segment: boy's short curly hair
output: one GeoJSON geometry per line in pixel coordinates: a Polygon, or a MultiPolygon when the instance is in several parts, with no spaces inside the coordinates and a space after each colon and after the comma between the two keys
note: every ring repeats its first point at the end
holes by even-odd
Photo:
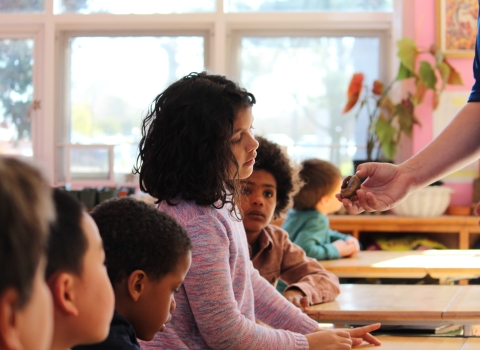
{"type": "Polygon", "coordinates": [[[167,214],[142,201],[127,197],[108,199],[95,207],[91,214],[98,227],[103,242],[106,258],[105,264],[111,282],[114,286],[130,275],[134,270],[143,270],[152,280],[158,280],[176,269],[180,258],[193,248],[192,243],[185,229],[173,218],[167,214]]]}
{"type": "Polygon", "coordinates": [[[293,208],[298,211],[313,210],[322,197],[329,194],[335,190],[335,186],[339,179],[343,178],[337,166],[330,162],[317,159],[307,159],[301,163],[301,169],[299,175],[304,184],[298,193],[293,197],[293,208]]]}
{"type": "Polygon", "coordinates": [[[205,72],[197,73],[193,72],[173,83],[154,99],[147,115],[142,122],[142,137],[139,144],[139,154],[133,171],[140,174],[140,189],[160,201],[166,200],[169,205],[174,205],[179,194],[184,200],[192,200],[199,205],[210,205],[220,209],[226,203],[232,203],[231,213],[234,212],[239,193],[236,182],[231,180],[231,164],[235,165],[238,174],[239,166],[230,148],[235,119],[239,110],[251,107],[255,102],[255,96],[224,76],[209,74],[205,72]]]}
{"type": "Polygon", "coordinates": [[[263,170],[272,174],[276,180],[277,186],[277,201],[274,213],[274,218],[278,218],[285,210],[288,206],[290,202],[290,196],[298,186],[298,174],[290,164],[287,154],[283,151],[279,145],[260,136],[254,136],[259,143],[259,146],[257,150],[257,155],[254,166],[254,170],[263,170]]]}

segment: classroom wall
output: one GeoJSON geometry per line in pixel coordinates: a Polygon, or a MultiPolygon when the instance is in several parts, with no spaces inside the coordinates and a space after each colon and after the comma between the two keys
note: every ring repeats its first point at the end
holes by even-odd
{"type": "MultiPolygon", "coordinates": [[[[403,32],[404,36],[413,37],[419,46],[427,47],[436,41],[436,0],[404,0],[403,32]]],[[[425,103],[417,107],[416,114],[422,125],[421,127],[415,126],[412,142],[411,149],[412,154],[416,154],[432,140],[433,134],[433,111],[431,105],[432,95],[428,95],[425,103]]],[[[473,59],[449,59],[450,62],[461,75],[464,83],[464,86],[447,86],[445,90],[460,90],[469,91],[473,83],[472,66],[473,59]]],[[[466,181],[458,183],[447,183],[448,186],[453,188],[455,192],[452,196],[451,205],[471,205],[473,188],[472,181],[466,181]]]]}

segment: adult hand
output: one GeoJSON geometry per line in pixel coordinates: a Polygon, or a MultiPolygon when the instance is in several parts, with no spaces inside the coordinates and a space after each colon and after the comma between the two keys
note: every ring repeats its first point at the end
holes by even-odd
{"type": "Polygon", "coordinates": [[[357,214],[364,211],[372,212],[373,211],[385,211],[395,206],[411,192],[416,186],[414,175],[416,170],[400,165],[395,165],[387,163],[365,163],[358,166],[356,174],[360,179],[366,179],[362,184],[359,190],[356,191],[356,198],[353,202],[349,199],[341,197],[339,193],[336,194],[337,199],[341,201],[348,212],[353,214],[357,214]]]}
{"type": "Polygon", "coordinates": [[[341,239],[337,239],[339,240],[333,242],[332,245],[338,250],[340,257],[346,257],[350,256],[356,252],[356,248],[355,245],[350,244],[345,241],[341,239]]]}
{"type": "Polygon", "coordinates": [[[306,312],[308,311],[309,303],[308,299],[302,291],[297,289],[290,289],[286,291],[285,291],[283,295],[288,300],[296,306],[300,308],[302,312],[306,312]]]}

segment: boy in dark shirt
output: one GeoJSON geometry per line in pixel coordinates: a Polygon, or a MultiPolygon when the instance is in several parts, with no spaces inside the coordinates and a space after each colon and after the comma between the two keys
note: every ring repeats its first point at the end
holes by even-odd
{"type": "Polygon", "coordinates": [[[164,331],[171,318],[170,311],[175,309],[174,293],[178,290],[191,264],[192,243],[186,231],[170,216],[143,202],[127,197],[113,199],[103,202],[95,208],[91,214],[97,225],[104,243],[106,258],[105,263],[115,296],[115,311],[107,339],[101,343],[93,345],[76,346],[74,350],[111,349],[140,349],[137,338],[146,341],[152,340],[158,331],[164,331]]]}

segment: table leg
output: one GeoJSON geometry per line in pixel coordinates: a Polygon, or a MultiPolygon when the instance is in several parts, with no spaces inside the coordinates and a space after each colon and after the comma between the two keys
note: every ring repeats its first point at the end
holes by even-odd
{"type": "Polygon", "coordinates": [[[464,325],[464,330],[463,335],[466,336],[473,336],[474,334],[474,327],[471,325],[464,325]]]}

